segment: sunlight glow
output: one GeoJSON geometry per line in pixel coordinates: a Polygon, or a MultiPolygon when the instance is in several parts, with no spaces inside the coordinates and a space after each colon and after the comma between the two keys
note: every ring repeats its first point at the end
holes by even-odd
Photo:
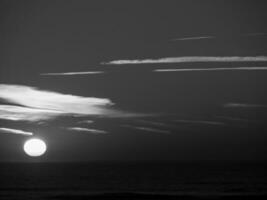
{"type": "Polygon", "coordinates": [[[42,156],[46,151],[47,147],[45,142],[43,140],[35,138],[31,139],[30,139],[25,142],[24,146],[24,150],[27,155],[34,157],[42,156]]]}

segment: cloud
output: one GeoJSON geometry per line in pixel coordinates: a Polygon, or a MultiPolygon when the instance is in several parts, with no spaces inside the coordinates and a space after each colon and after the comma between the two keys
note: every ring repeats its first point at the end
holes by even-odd
{"type": "Polygon", "coordinates": [[[103,71],[86,71],[82,72],[70,72],[54,73],[42,73],[39,75],[46,76],[65,76],[80,75],[86,75],[101,74],[106,72],[103,71]]]}
{"type": "Polygon", "coordinates": [[[10,120],[15,121],[30,121],[35,122],[33,121],[47,120],[64,115],[66,115],[66,113],[58,111],[52,110],[39,109],[24,107],[20,106],[6,105],[0,105],[0,119],[10,120]]]}
{"type": "Polygon", "coordinates": [[[76,95],[66,94],[42,90],[32,87],[20,85],[14,85],[0,84],[0,99],[8,103],[17,104],[15,105],[0,105],[0,118],[2,119],[18,121],[18,120],[31,121],[47,120],[62,116],[73,116],[77,117],[82,116],[89,116],[108,117],[113,118],[136,117],[141,115],[134,113],[126,112],[113,109],[110,107],[114,104],[109,99],[92,97],[74,96],[76,95]]]}
{"type": "Polygon", "coordinates": [[[33,135],[33,133],[32,132],[28,132],[21,130],[14,129],[8,128],[6,128],[0,127],[0,132],[6,133],[17,134],[29,136],[33,135]]]}
{"type": "Polygon", "coordinates": [[[171,132],[167,130],[158,129],[154,128],[146,127],[135,126],[127,125],[121,125],[124,127],[132,128],[138,130],[144,131],[157,133],[170,134],[171,132]]]}
{"type": "Polygon", "coordinates": [[[171,41],[181,41],[192,40],[196,40],[209,39],[213,39],[217,37],[214,36],[198,36],[194,37],[190,37],[176,38],[171,41]]]}
{"type": "Polygon", "coordinates": [[[12,85],[0,84],[0,98],[10,103],[13,103],[32,108],[42,109],[62,112],[66,113],[81,114],[88,114],[92,115],[97,114],[101,114],[104,112],[101,108],[112,105],[112,102],[108,99],[99,98],[91,97],[86,97],[78,96],[67,94],[63,94],[55,92],[40,90],[36,88],[32,87],[17,85],[12,85]]]}
{"type": "Polygon", "coordinates": [[[47,119],[63,115],[104,115],[108,113],[107,107],[113,104],[109,99],[90,97],[85,97],[48,91],[39,90],[33,87],[24,86],[18,85],[12,85],[0,84],[0,98],[9,103],[17,104],[21,106],[0,105],[0,110],[2,110],[0,117],[4,119],[5,115],[7,119],[19,120],[23,119],[30,121],[35,121],[43,119],[47,119]]]}
{"type": "Polygon", "coordinates": [[[180,69],[157,69],[153,71],[155,72],[188,72],[205,71],[262,71],[267,70],[267,67],[233,67],[229,68],[225,67],[222,67],[218,68],[190,68],[184,69],[178,68],[180,69]]]}
{"type": "Polygon", "coordinates": [[[182,123],[197,124],[212,125],[218,125],[223,126],[226,124],[222,122],[213,121],[209,121],[197,120],[174,120],[175,122],[182,123]]]}
{"type": "Polygon", "coordinates": [[[77,127],[69,127],[65,129],[72,131],[87,132],[95,134],[106,134],[109,132],[102,130],[93,129],[89,128],[77,127]]]}
{"type": "Polygon", "coordinates": [[[165,124],[166,123],[152,121],[144,120],[138,120],[138,122],[139,122],[152,125],[157,126],[164,126],[167,127],[165,126],[169,127],[169,125],[165,124]]]}
{"type": "Polygon", "coordinates": [[[154,59],[147,59],[127,60],[115,60],[107,62],[103,62],[102,64],[111,65],[115,65],[134,64],[148,64],[167,63],[183,63],[202,62],[267,62],[267,56],[248,56],[244,57],[236,56],[224,56],[226,57],[220,56],[188,56],[184,57],[170,57],[154,59]]]}
{"type": "Polygon", "coordinates": [[[98,116],[99,118],[103,117],[108,118],[132,118],[147,117],[151,117],[156,116],[159,114],[152,113],[152,114],[136,113],[132,112],[128,112],[117,110],[113,110],[109,109],[111,110],[106,110],[106,111],[105,115],[99,116],[98,116]]]}
{"type": "Polygon", "coordinates": [[[95,122],[92,120],[84,120],[77,123],[84,124],[91,124],[95,122]]]}
{"type": "MultiPolygon", "coordinates": [[[[187,37],[175,38],[171,40],[173,41],[181,41],[194,40],[198,40],[213,39],[218,38],[215,36],[209,35],[206,35],[202,36],[197,36],[191,37],[187,37]]],[[[267,34],[267,33],[261,32],[253,32],[255,33],[251,32],[253,33],[249,33],[238,35],[235,36],[244,36],[248,37],[253,36],[251,37],[256,36],[266,36],[267,34]]]]}
{"type": "Polygon", "coordinates": [[[257,104],[253,104],[237,103],[228,103],[223,105],[225,106],[223,107],[230,108],[267,108],[267,105],[257,104]]]}

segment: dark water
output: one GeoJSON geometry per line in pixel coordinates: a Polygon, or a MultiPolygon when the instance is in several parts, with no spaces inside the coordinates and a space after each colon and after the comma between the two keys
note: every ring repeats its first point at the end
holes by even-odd
{"type": "Polygon", "coordinates": [[[120,163],[109,163],[99,162],[97,163],[24,163],[0,164],[0,199],[87,199],[184,199],[193,198],[200,199],[208,197],[241,199],[245,196],[253,198],[267,195],[267,164],[261,163],[184,163],[165,162],[163,163],[158,162],[120,163]]]}

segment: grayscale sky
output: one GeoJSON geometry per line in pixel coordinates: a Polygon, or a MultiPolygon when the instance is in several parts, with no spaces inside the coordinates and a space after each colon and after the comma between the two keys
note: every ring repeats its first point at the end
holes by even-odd
{"type": "Polygon", "coordinates": [[[127,1],[48,0],[44,1],[34,0],[14,1],[0,0],[0,161],[32,161],[22,150],[23,144],[29,138],[38,137],[47,142],[48,152],[38,160],[44,161],[136,160],[265,160],[267,125],[267,42],[267,3],[263,1],[218,1],[214,0],[148,1],[127,1]]]}

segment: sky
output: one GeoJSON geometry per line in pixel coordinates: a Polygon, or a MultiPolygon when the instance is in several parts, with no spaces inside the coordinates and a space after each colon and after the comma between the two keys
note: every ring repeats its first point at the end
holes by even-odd
{"type": "Polygon", "coordinates": [[[36,160],[46,162],[113,160],[125,161],[132,160],[266,160],[267,102],[267,64],[267,4],[263,1],[221,1],[212,0],[194,1],[190,0],[172,1],[168,0],[156,1],[118,1],[52,0],[44,1],[34,0],[16,1],[0,0],[0,162],[15,161],[34,161],[23,153],[23,142],[33,137],[42,138],[47,144],[47,153],[36,160]]]}

